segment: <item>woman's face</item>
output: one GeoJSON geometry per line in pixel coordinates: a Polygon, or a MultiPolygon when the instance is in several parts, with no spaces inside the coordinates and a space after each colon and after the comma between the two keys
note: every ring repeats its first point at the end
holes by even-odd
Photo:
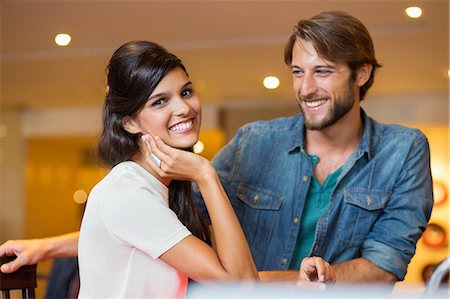
{"type": "Polygon", "coordinates": [[[180,68],[176,68],[169,72],[160,82],[149,97],[148,101],[138,113],[132,121],[141,133],[159,137],[167,144],[173,147],[183,149],[192,147],[197,142],[201,124],[201,105],[199,100],[193,89],[192,83],[184,71],[180,68]]]}

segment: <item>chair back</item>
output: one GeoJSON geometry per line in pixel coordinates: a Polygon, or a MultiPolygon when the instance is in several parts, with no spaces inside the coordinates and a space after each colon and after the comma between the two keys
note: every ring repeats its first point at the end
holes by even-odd
{"type": "MultiPolygon", "coordinates": [[[[33,265],[29,265],[23,266],[16,271],[12,273],[4,273],[0,272],[0,287],[2,294],[2,299],[10,299],[10,290],[22,290],[22,298],[35,299],[35,289],[37,286],[36,275],[36,271],[37,265],[35,264],[33,265]]],[[[0,265],[7,263],[15,259],[17,256],[0,256],[0,265]]]]}
{"type": "Polygon", "coordinates": [[[428,298],[432,298],[438,293],[439,289],[445,280],[447,280],[447,290],[448,288],[448,277],[450,270],[450,257],[448,257],[438,264],[431,275],[426,287],[426,294],[428,298]]]}

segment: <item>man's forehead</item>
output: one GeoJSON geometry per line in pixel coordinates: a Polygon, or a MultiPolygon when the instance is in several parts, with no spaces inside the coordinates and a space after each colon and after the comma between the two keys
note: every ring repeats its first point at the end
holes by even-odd
{"type": "Polygon", "coordinates": [[[314,65],[319,66],[325,66],[337,68],[345,67],[347,66],[345,62],[342,62],[328,59],[324,57],[316,49],[311,41],[301,39],[297,39],[293,46],[291,67],[297,66],[302,67],[299,65],[304,58],[309,56],[312,62],[314,60],[314,65]]]}

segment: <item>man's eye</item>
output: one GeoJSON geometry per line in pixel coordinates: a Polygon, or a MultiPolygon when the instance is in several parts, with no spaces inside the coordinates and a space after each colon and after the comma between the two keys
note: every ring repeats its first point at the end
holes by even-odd
{"type": "Polygon", "coordinates": [[[331,71],[327,70],[319,70],[318,69],[317,74],[322,75],[328,75],[332,73],[331,71]]]}
{"type": "Polygon", "coordinates": [[[298,70],[292,70],[292,74],[295,76],[300,76],[304,73],[302,71],[298,70]]]}

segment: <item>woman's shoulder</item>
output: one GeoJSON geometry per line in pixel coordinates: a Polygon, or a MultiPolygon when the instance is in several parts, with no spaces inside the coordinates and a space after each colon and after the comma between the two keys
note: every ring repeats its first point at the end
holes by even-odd
{"type": "Polygon", "coordinates": [[[135,205],[141,201],[150,205],[167,205],[168,190],[164,185],[151,175],[144,169],[135,163],[130,161],[117,164],[91,191],[90,199],[95,198],[105,202],[102,204],[122,206],[135,205]]]}

